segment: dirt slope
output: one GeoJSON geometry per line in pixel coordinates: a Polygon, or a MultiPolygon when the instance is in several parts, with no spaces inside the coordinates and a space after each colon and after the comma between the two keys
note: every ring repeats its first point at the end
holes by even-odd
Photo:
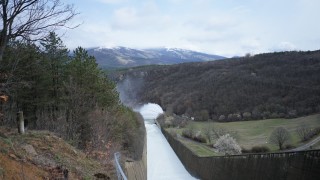
{"type": "Polygon", "coordinates": [[[19,135],[16,130],[3,127],[0,127],[0,180],[17,180],[22,179],[26,180],[49,179],[115,179],[115,175],[113,171],[113,167],[110,165],[104,165],[94,160],[89,158],[82,152],[76,149],[67,143],[62,139],[47,131],[29,131],[24,135],[19,135]]]}

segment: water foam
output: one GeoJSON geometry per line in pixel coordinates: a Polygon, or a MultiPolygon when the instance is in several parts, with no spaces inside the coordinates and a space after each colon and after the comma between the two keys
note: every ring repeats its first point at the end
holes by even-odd
{"type": "Polygon", "coordinates": [[[163,111],[161,107],[157,104],[151,103],[149,103],[144,105],[138,110],[145,120],[146,119],[156,119],[159,115],[163,113],[163,111]]]}

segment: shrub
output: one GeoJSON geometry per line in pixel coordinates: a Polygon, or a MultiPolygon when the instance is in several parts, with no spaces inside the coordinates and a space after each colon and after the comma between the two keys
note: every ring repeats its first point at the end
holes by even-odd
{"type": "Polygon", "coordinates": [[[201,143],[206,143],[207,142],[205,137],[200,133],[196,135],[193,137],[193,141],[194,140],[201,143]]]}
{"type": "Polygon", "coordinates": [[[255,146],[251,148],[251,152],[254,153],[263,153],[268,152],[271,150],[266,146],[255,146]]]}
{"type": "Polygon", "coordinates": [[[226,118],[225,115],[220,115],[218,121],[222,122],[225,121],[226,118]]]}
{"type": "Polygon", "coordinates": [[[311,130],[308,135],[307,138],[307,140],[309,140],[313,138],[315,136],[319,134],[320,134],[320,127],[316,127],[318,128],[311,129],[311,130]]]}
{"type": "Polygon", "coordinates": [[[300,124],[297,128],[296,131],[299,136],[301,141],[307,141],[309,138],[312,131],[312,130],[307,124],[303,123],[304,124],[300,124]]]}
{"type": "Polygon", "coordinates": [[[244,120],[250,120],[252,115],[251,114],[250,112],[244,112],[243,115],[242,115],[244,120]]]}
{"type": "Polygon", "coordinates": [[[188,125],[188,121],[187,120],[184,120],[179,124],[179,128],[184,128],[188,125]]]}
{"type": "Polygon", "coordinates": [[[286,144],[284,148],[285,149],[293,149],[297,147],[291,144],[286,144]]]}
{"type": "Polygon", "coordinates": [[[184,129],[182,132],[182,136],[188,138],[192,139],[193,135],[193,132],[189,129],[184,129]]]}
{"type": "Polygon", "coordinates": [[[168,132],[172,137],[177,138],[178,137],[176,131],[172,129],[169,129],[168,132]]]}
{"type": "Polygon", "coordinates": [[[226,135],[221,136],[214,145],[214,146],[218,151],[219,152],[225,153],[225,155],[241,154],[241,148],[238,144],[235,139],[228,134],[224,134],[226,135]]]}
{"type": "Polygon", "coordinates": [[[172,120],[165,120],[164,127],[168,128],[173,127],[174,127],[173,124],[172,120]]]}
{"type": "Polygon", "coordinates": [[[241,147],[241,151],[243,154],[250,153],[251,153],[251,150],[243,147],[241,147]]]}

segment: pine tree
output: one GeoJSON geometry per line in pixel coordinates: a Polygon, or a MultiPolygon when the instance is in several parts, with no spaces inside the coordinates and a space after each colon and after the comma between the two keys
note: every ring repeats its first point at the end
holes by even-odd
{"type": "Polygon", "coordinates": [[[41,42],[43,49],[43,57],[44,67],[47,73],[45,77],[46,83],[48,83],[44,86],[48,91],[48,102],[52,107],[53,111],[58,111],[60,106],[63,104],[62,100],[64,96],[63,87],[63,83],[66,79],[65,73],[67,64],[69,59],[68,54],[68,50],[65,46],[60,38],[54,32],[50,32],[48,36],[41,42]]]}
{"type": "Polygon", "coordinates": [[[36,101],[38,94],[37,92],[39,83],[38,80],[41,75],[40,53],[39,49],[35,44],[28,42],[24,42],[14,41],[16,42],[11,42],[9,47],[7,48],[7,52],[3,59],[5,66],[0,70],[8,74],[6,81],[7,85],[6,86],[7,93],[9,96],[9,103],[7,111],[7,123],[12,124],[16,121],[14,119],[15,113],[19,110],[24,111],[24,116],[25,114],[27,120],[33,121],[35,120],[34,113],[36,106],[36,101]]]}
{"type": "Polygon", "coordinates": [[[67,70],[68,81],[66,82],[65,86],[68,98],[68,118],[70,123],[72,123],[73,131],[74,132],[70,134],[79,134],[80,136],[79,146],[82,148],[86,148],[86,143],[91,139],[92,133],[91,124],[88,119],[89,112],[96,108],[109,108],[107,107],[118,105],[118,95],[115,90],[115,85],[109,81],[99,68],[94,57],[93,56],[89,56],[86,50],[80,47],[74,50],[73,55],[70,62],[68,63],[67,70]],[[74,129],[75,124],[77,127],[75,132],[74,129]]]}

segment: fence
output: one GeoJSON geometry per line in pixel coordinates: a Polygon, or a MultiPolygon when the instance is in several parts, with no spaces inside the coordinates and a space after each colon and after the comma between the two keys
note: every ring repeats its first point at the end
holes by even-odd
{"type": "Polygon", "coordinates": [[[225,180],[231,179],[244,180],[271,180],[275,179],[292,180],[317,180],[320,176],[320,150],[275,153],[261,154],[254,154],[230,156],[206,157],[199,157],[183,145],[180,141],[176,139],[166,131],[162,129],[164,135],[175,152],[190,174],[204,180],[214,179],[225,180]]]}
{"type": "Polygon", "coordinates": [[[115,164],[115,165],[117,173],[118,180],[127,180],[127,178],[121,167],[120,163],[119,163],[121,156],[120,152],[116,152],[115,154],[114,152],[115,164]]]}

